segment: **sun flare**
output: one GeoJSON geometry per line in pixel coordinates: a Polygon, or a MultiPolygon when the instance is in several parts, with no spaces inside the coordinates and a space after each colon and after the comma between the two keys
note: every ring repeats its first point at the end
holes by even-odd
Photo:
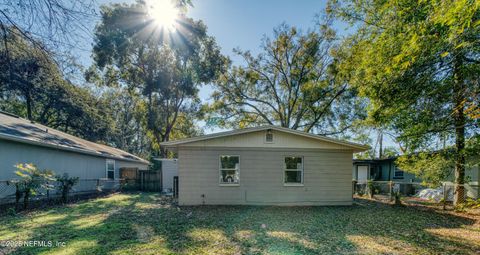
{"type": "Polygon", "coordinates": [[[175,27],[179,13],[179,11],[171,0],[149,0],[148,3],[148,12],[150,16],[158,25],[171,31],[175,31],[175,27]]]}

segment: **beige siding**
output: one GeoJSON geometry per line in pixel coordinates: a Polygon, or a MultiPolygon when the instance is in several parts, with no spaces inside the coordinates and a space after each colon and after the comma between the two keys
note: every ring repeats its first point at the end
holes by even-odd
{"type": "Polygon", "coordinates": [[[228,149],[208,148],[201,149],[195,148],[179,147],[179,204],[184,205],[213,204],[264,204],[287,205],[349,205],[352,201],[351,171],[352,163],[352,152],[336,150],[282,149],[229,148],[228,149]],[[219,186],[219,155],[240,155],[240,186],[219,186]],[[304,156],[304,186],[298,187],[284,186],[283,180],[284,176],[284,156],[304,156]]]}
{"type": "Polygon", "coordinates": [[[347,150],[352,148],[331,142],[318,140],[310,138],[279,131],[272,131],[274,139],[274,143],[269,143],[265,142],[265,137],[266,131],[259,131],[211,139],[189,143],[181,146],[192,147],[238,147],[243,148],[247,147],[278,148],[296,148],[319,149],[340,149],[347,150]]]}

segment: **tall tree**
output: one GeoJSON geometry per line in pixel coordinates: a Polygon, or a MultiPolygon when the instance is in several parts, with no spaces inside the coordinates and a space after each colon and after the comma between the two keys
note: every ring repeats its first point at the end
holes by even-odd
{"type": "Polygon", "coordinates": [[[64,78],[61,72],[51,56],[41,51],[28,40],[23,37],[21,33],[16,30],[8,30],[12,32],[7,33],[8,47],[0,43],[0,63],[6,63],[0,66],[0,109],[5,110],[52,127],[95,141],[102,139],[108,131],[108,117],[105,113],[105,109],[102,102],[96,99],[94,95],[88,90],[74,85],[64,78]]]}
{"type": "Polygon", "coordinates": [[[300,32],[295,28],[284,24],[274,29],[274,38],[264,38],[261,48],[262,52],[258,56],[254,56],[248,51],[235,50],[243,58],[245,65],[233,66],[228,72],[224,73],[214,86],[215,91],[212,96],[215,102],[209,105],[210,117],[221,119],[220,126],[241,127],[268,124],[324,134],[336,134],[344,132],[351,126],[361,103],[355,100],[355,91],[348,89],[347,84],[337,82],[335,66],[329,51],[334,49],[336,37],[335,32],[326,25],[321,25],[318,31],[300,32]]]}
{"type": "MultiPolygon", "coordinates": [[[[455,151],[455,182],[462,185],[465,181],[465,139],[478,131],[478,120],[472,112],[478,112],[478,101],[480,89],[478,78],[480,67],[480,2],[471,0],[459,1],[440,1],[436,0],[416,1],[401,0],[397,1],[366,1],[331,1],[329,9],[334,14],[358,27],[357,32],[345,40],[343,47],[338,56],[341,61],[339,68],[351,85],[359,89],[360,93],[370,99],[370,118],[378,123],[389,123],[399,134],[398,140],[407,148],[407,152],[429,149],[436,149],[433,142],[448,135],[453,140],[455,151]]],[[[464,193],[463,186],[458,184],[455,195],[455,203],[459,202],[464,193]]]]}
{"type": "Polygon", "coordinates": [[[51,53],[50,49],[68,48],[82,44],[78,40],[89,36],[90,30],[87,21],[96,18],[96,0],[78,0],[74,1],[64,0],[45,0],[41,1],[29,0],[3,0],[0,4],[0,41],[4,46],[8,47],[9,42],[4,36],[14,30],[18,32],[38,50],[42,50],[51,53]]]}
{"type": "MultiPolygon", "coordinates": [[[[146,106],[146,127],[153,140],[152,147],[156,154],[160,153],[165,154],[165,150],[160,151],[158,144],[163,141],[168,141],[178,122],[179,116],[187,112],[196,112],[199,102],[197,94],[199,85],[213,81],[223,69],[227,61],[225,57],[221,55],[214,38],[207,34],[205,25],[200,21],[195,21],[185,16],[183,12],[176,18],[174,31],[160,26],[149,12],[150,5],[143,1],[138,1],[133,4],[115,4],[102,7],[102,21],[96,26],[94,52],[95,65],[87,74],[88,78],[99,77],[103,84],[113,87],[126,88],[140,95],[146,106]]],[[[178,1],[179,8],[184,5],[186,1],[178,1]]]]}

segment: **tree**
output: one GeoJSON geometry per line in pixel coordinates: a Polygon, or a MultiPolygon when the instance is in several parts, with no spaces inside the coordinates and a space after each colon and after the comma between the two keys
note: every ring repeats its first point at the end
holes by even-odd
{"type": "Polygon", "coordinates": [[[147,159],[150,156],[149,149],[151,147],[149,138],[147,134],[148,130],[146,128],[146,105],[142,100],[140,95],[131,90],[119,88],[110,88],[101,95],[103,101],[107,102],[113,120],[111,130],[108,134],[107,141],[113,146],[147,159]]]}
{"type": "Polygon", "coordinates": [[[478,131],[478,121],[472,113],[478,111],[480,58],[479,31],[480,6],[478,1],[439,1],[435,0],[419,1],[331,1],[328,11],[358,27],[358,31],[345,40],[337,56],[340,61],[339,68],[350,85],[358,89],[361,95],[370,99],[369,115],[374,122],[390,125],[399,135],[397,139],[406,149],[407,153],[423,150],[434,150],[435,141],[446,138],[454,143],[455,173],[455,181],[458,185],[455,195],[455,203],[463,201],[463,184],[465,180],[465,139],[478,131]]]}
{"type": "Polygon", "coordinates": [[[328,25],[321,25],[319,31],[300,32],[295,28],[284,24],[274,29],[274,38],[264,38],[262,45],[262,53],[255,57],[248,51],[238,50],[234,51],[244,59],[245,65],[231,67],[214,85],[215,90],[212,96],[215,102],[208,106],[209,116],[219,118],[221,126],[237,127],[254,126],[268,124],[324,134],[338,134],[344,132],[351,127],[360,104],[355,98],[355,91],[347,88],[347,84],[337,82],[334,62],[329,53],[334,47],[336,38],[334,31],[330,29],[328,25]]]}
{"type": "Polygon", "coordinates": [[[13,31],[6,36],[10,46],[6,47],[0,44],[0,62],[6,64],[0,66],[0,109],[22,116],[26,116],[30,120],[39,122],[50,127],[59,129],[72,134],[94,141],[101,140],[109,130],[109,117],[105,114],[106,110],[103,103],[97,99],[88,89],[76,86],[65,79],[52,57],[47,58],[45,53],[40,51],[36,48],[18,32],[13,31]]]}
{"type": "Polygon", "coordinates": [[[16,46],[4,37],[14,31],[18,32],[38,50],[42,51],[48,55],[51,54],[50,49],[69,48],[73,46],[78,46],[80,39],[86,37],[90,32],[88,26],[85,22],[88,20],[96,17],[95,8],[96,0],[80,0],[74,1],[62,0],[28,1],[4,0],[0,5],[0,43],[7,47],[16,46]]]}
{"type": "Polygon", "coordinates": [[[199,85],[213,81],[223,69],[228,59],[221,55],[214,39],[206,34],[206,26],[200,21],[195,21],[182,14],[178,17],[175,32],[159,27],[148,14],[148,6],[142,0],[130,5],[116,4],[102,7],[102,21],[96,26],[94,52],[95,65],[87,72],[87,78],[103,85],[127,89],[140,96],[146,107],[146,128],[153,141],[152,146],[156,154],[166,152],[160,149],[158,144],[163,141],[168,141],[174,131],[180,115],[192,113],[198,111],[199,101],[197,94],[199,85]],[[129,26],[125,25],[125,20],[129,20],[129,26]]]}

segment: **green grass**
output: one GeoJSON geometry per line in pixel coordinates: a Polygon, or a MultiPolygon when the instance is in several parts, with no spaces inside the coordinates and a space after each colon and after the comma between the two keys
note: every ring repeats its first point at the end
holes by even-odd
{"type": "Polygon", "coordinates": [[[334,254],[343,253],[392,254],[433,254],[444,253],[473,254],[480,251],[480,229],[477,219],[449,214],[404,207],[395,207],[366,202],[347,207],[289,207],[229,206],[184,207],[178,208],[167,203],[158,195],[150,193],[142,194],[119,194],[71,205],[0,218],[0,240],[22,240],[59,241],[67,242],[65,247],[22,247],[14,249],[3,248],[0,253],[29,254],[220,254],[317,254],[321,253],[334,254]]]}

